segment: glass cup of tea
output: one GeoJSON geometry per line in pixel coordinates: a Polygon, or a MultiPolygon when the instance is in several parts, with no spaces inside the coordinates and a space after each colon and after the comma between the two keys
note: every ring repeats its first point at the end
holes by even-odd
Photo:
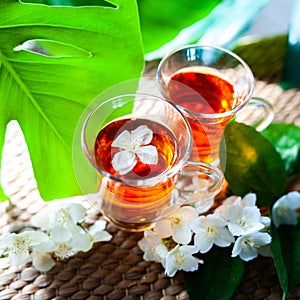
{"type": "MultiPolygon", "coordinates": [[[[121,229],[132,231],[141,231],[152,227],[163,209],[174,202],[174,191],[176,179],[181,169],[185,166],[191,151],[192,138],[189,124],[180,111],[175,106],[161,98],[155,96],[142,94],[125,94],[110,98],[101,103],[91,110],[84,122],[81,135],[81,140],[83,151],[89,162],[98,173],[98,191],[97,196],[99,200],[96,205],[106,218],[121,229]]],[[[208,168],[200,172],[209,174],[217,171],[208,168]]],[[[210,180],[209,186],[217,184],[210,180]]]]}
{"type": "Polygon", "coordinates": [[[190,161],[200,161],[215,165],[219,165],[219,152],[221,139],[226,125],[232,119],[247,105],[251,103],[252,107],[256,105],[261,108],[263,105],[265,117],[260,121],[259,125],[261,129],[269,125],[272,120],[272,110],[269,104],[264,106],[264,100],[252,98],[254,87],[254,77],[251,70],[245,62],[238,56],[232,52],[219,47],[200,45],[188,45],[166,55],[160,62],[158,66],[156,76],[159,90],[165,99],[172,102],[179,109],[180,109],[189,122],[192,130],[193,138],[193,144],[190,161]]]}

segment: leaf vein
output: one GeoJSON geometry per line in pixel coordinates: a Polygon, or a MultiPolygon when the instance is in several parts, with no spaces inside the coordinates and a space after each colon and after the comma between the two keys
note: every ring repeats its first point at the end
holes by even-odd
{"type": "Polygon", "coordinates": [[[21,89],[28,98],[44,120],[55,134],[64,146],[68,148],[66,143],[62,137],[59,133],[46,115],[38,104],[37,102],[22,80],[18,75],[17,73],[2,53],[0,51],[0,59],[2,66],[6,68],[8,72],[12,77],[15,81],[16,83],[21,89]]]}

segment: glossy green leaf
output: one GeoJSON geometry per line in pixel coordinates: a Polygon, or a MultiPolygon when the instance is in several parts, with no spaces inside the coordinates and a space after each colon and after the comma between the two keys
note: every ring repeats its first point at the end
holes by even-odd
{"type": "Polygon", "coordinates": [[[296,174],[300,174],[300,127],[293,124],[279,123],[273,123],[268,126],[263,132],[262,130],[262,135],[268,139],[275,147],[281,156],[285,164],[286,170],[289,175],[296,174]]]}
{"type": "Polygon", "coordinates": [[[230,299],[237,287],[242,277],[244,269],[244,263],[240,258],[231,258],[231,247],[223,248],[215,247],[206,254],[200,256],[204,261],[204,265],[199,265],[199,269],[196,271],[191,273],[187,272],[185,275],[186,281],[185,280],[187,290],[191,300],[205,299],[206,300],[216,300],[214,299],[223,300],[230,299]]]}
{"type": "Polygon", "coordinates": [[[243,124],[235,123],[231,123],[224,131],[226,151],[221,151],[221,163],[225,169],[224,174],[234,194],[242,196],[250,192],[256,193],[258,200],[258,206],[271,205],[283,193],[286,181],[286,174],[284,164],[279,154],[271,143],[252,127],[243,124]]]}
{"type": "Polygon", "coordinates": [[[14,119],[18,121],[23,132],[28,146],[35,175],[40,193],[45,200],[81,194],[73,171],[72,154],[73,135],[78,119],[88,103],[100,93],[118,83],[141,76],[144,64],[137,5],[135,0],[114,0],[116,8],[97,6],[86,7],[50,6],[38,4],[21,3],[16,0],[2,0],[0,4],[0,154],[2,150],[6,125],[9,121],[14,119]],[[26,41],[45,41],[56,46],[63,45],[67,47],[57,55],[49,56],[23,50],[26,41]]]}
{"type": "Polygon", "coordinates": [[[293,292],[296,287],[300,284],[300,225],[299,222],[297,226],[292,226],[282,225],[276,229],[273,225],[271,232],[272,238],[272,250],[274,257],[274,262],[278,275],[279,280],[282,288],[286,296],[293,292]]]}
{"type": "Polygon", "coordinates": [[[220,0],[204,0],[200,1],[188,0],[167,0],[163,1],[143,0],[139,0],[138,2],[141,25],[141,30],[143,34],[143,41],[145,53],[155,50],[171,40],[184,28],[192,24],[206,16],[217,5],[222,1],[220,0]]]}

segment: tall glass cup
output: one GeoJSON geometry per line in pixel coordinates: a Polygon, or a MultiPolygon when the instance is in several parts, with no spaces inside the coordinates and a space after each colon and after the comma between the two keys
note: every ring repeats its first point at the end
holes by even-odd
{"type": "Polygon", "coordinates": [[[171,204],[173,199],[174,182],[177,174],[187,161],[190,155],[192,138],[189,124],[178,109],[168,102],[155,96],[139,94],[127,94],[114,97],[103,102],[91,111],[84,123],[82,131],[82,146],[86,157],[99,174],[99,190],[100,208],[105,217],[122,229],[133,231],[139,231],[144,230],[152,226],[159,216],[161,210],[171,204]]]}
{"type": "MultiPolygon", "coordinates": [[[[254,77],[248,65],[238,56],[232,52],[218,47],[201,45],[188,45],[173,52],[164,57],[159,64],[156,76],[159,90],[163,96],[181,110],[188,120],[192,130],[193,138],[193,144],[190,161],[200,161],[212,164],[218,165],[219,161],[219,147],[223,132],[225,127],[231,119],[235,117],[238,112],[250,102],[255,105],[256,100],[252,98],[254,86],[254,77]]],[[[260,124],[261,127],[266,126],[270,123],[270,118],[265,118],[265,124],[260,124]]],[[[264,109],[270,110],[269,105],[264,109]]],[[[259,103],[258,106],[264,105],[259,103]]]]}

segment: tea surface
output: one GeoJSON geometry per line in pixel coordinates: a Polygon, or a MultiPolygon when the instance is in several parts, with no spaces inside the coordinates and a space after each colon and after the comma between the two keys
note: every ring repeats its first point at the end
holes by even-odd
{"type": "Polygon", "coordinates": [[[145,119],[119,119],[109,124],[100,131],[95,142],[95,156],[98,167],[113,175],[118,176],[116,171],[112,165],[112,160],[114,156],[120,149],[116,147],[112,147],[112,144],[119,134],[126,130],[130,132],[142,125],[146,125],[153,133],[153,137],[149,145],[155,146],[158,153],[158,162],[155,164],[144,164],[138,159],[136,166],[130,172],[125,175],[127,179],[131,179],[148,178],[156,176],[162,173],[172,166],[176,158],[176,143],[174,135],[165,126],[153,121],[145,119]]]}

